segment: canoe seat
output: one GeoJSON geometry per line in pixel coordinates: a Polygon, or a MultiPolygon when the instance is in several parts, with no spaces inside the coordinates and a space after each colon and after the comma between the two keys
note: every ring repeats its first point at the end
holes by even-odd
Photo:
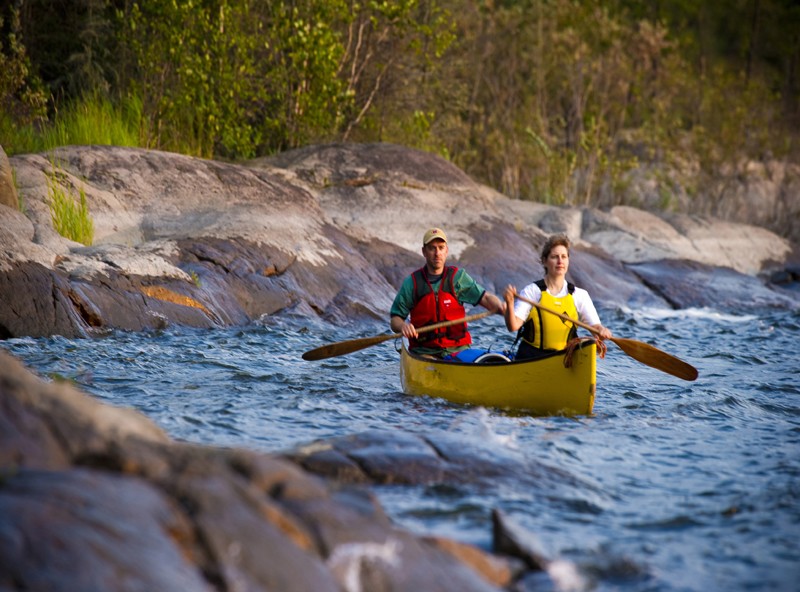
{"type": "Polygon", "coordinates": [[[488,364],[507,363],[511,361],[508,357],[501,353],[497,352],[487,352],[482,355],[478,357],[474,360],[474,363],[479,364],[488,364]]]}
{"type": "Polygon", "coordinates": [[[483,364],[488,364],[507,363],[511,361],[509,357],[502,353],[481,349],[470,348],[452,355],[444,360],[468,363],[483,364]]]}

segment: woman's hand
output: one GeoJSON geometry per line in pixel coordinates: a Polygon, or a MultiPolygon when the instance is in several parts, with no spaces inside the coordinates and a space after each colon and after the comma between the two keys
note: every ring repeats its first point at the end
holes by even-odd
{"type": "Polygon", "coordinates": [[[512,285],[508,285],[505,289],[504,294],[504,299],[506,302],[508,308],[513,308],[514,304],[514,301],[516,297],[517,293],[516,287],[512,285]]]}
{"type": "Polygon", "coordinates": [[[514,313],[514,302],[517,295],[516,287],[512,285],[508,285],[504,291],[504,298],[506,305],[505,313],[504,317],[506,326],[509,331],[516,331],[523,325],[523,320],[516,317],[514,313]]]}
{"type": "Polygon", "coordinates": [[[601,324],[593,325],[593,329],[597,330],[597,335],[602,339],[609,339],[613,336],[611,330],[605,327],[601,324]]]}

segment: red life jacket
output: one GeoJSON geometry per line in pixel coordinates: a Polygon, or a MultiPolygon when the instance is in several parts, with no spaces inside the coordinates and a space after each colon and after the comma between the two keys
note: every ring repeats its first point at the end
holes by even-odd
{"type": "MultiPolygon", "coordinates": [[[[427,268],[423,267],[412,274],[414,290],[413,294],[414,302],[410,315],[411,322],[417,329],[437,322],[461,319],[465,317],[465,308],[459,302],[455,294],[454,277],[459,268],[453,267],[445,267],[439,286],[438,294],[434,292],[433,288],[428,278],[427,268]]],[[[409,348],[413,349],[417,347],[436,348],[445,348],[469,345],[472,341],[466,323],[462,323],[419,334],[419,338],[409,340],[409,348]]]]}

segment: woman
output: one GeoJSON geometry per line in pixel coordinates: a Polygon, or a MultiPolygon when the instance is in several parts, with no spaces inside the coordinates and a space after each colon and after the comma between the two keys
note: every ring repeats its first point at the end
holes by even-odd
{"type": "MultiPolygon", "coordinates": [[[[544,278],[525,287],[520,296],[593,326],[602,340],[612,337],[611,331],[603,326],[588,292],[567,281],[566,276],[569,266],[569,256],[570,240],[564,235],[554,235],[547,240],[542,250],[541,261],[545,270],[544,278]]],[[[536,307],[520,299],[516,299],[517,289],[510,284],[503,293],[506,304],[505,319],[508,331],[520,331],[521,342],[515,359],[528,359],[542,356],[548,350],[561,350],[565,348],[569,340],[577,336],[575,326],[559,317],[536,307]]]]}

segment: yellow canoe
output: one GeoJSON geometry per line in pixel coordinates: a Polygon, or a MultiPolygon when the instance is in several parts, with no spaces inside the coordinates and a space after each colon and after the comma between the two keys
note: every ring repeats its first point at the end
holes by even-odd
{"type": "Polygon", "coordinates": [[[593,340],[585,340],[573,353],[570,368],[564,366],[565,352],[556,352],[552,355],[541,359],[495,363],[467,363],[455,361],[444,361],[415,355],[402,348],[401,357],[401,382],[403,391],[410,395],[440,397],[455,403],[522,411],[535,415],[588,415],[592,413],[596,388],[596,346],[593,340]]]}

